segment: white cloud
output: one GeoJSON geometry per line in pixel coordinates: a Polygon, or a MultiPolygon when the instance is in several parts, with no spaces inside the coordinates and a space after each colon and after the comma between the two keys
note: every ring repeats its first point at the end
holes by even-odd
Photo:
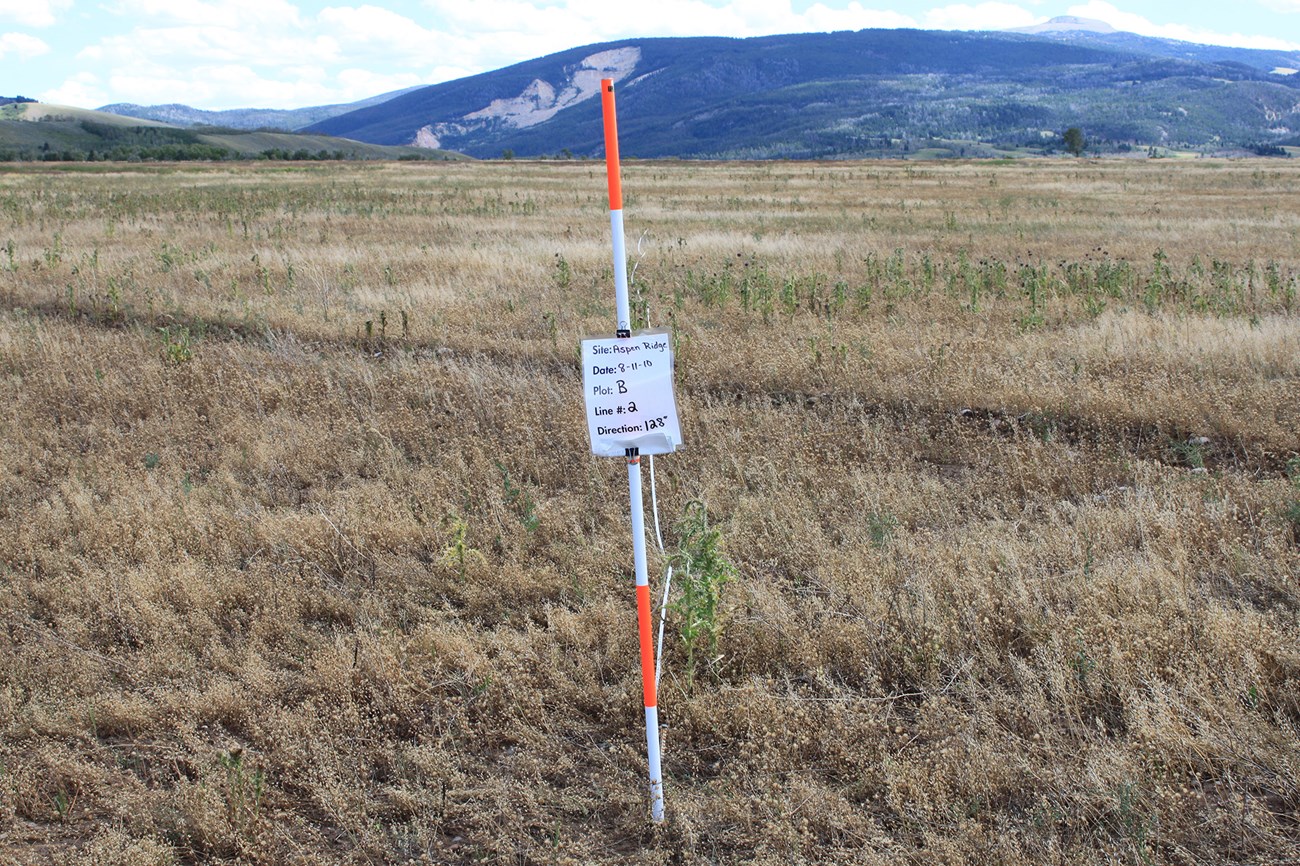
{"type": "Polygon", "coordinates": [[[270,26],[300,28],[302,23],[298,7],[282,0],[179,0],[119,0],[107,8],[113,13],[122,17],[162,25],[172,22],[181,25],[228,28],[252,31],[270,26]]]}
{"type": "Polygon", "coordinates": [[[484,70],[462,66],[437,65],[432,68],[423,83],[432,83],[450,81],[476,74],[484,70]]]}
{"type": "Polygon", "coordinates": [[[380,74],[360,69],[345,69],[336,76],[338,86],[330,91],[335,95],[331,98],[331,102],[350,102],[389,92],[408,88],[426,83],[422,76],[412,72],[389,75],[380,74]]]}
{"type": "Polygon", "coordinates": [[[741,37],[791,33],[919,26],[916,19],[896,12],[874,9],[854,0],[842,8],[832,8],[819,1],[800,13],[794,10],[790,0],[735,0],[722,8],[702,0],[628,0],[611,6],[606,0],[567,0],[543,6],[528,0],[424,0],[432,19],[440,22],[438,66],[431,70],[430,82],[489,69],[586,44],[627,38],[702,35],[741,37]]]}
{"type": "Polygon", "coordinates": [[[224,27],[184,26],[137,29],[126,34],[104,38],[98,44],[86,48],[77,56],[108,63],[114,68],[133,69],[165,62],[179,69],[199,63],[232,63],[273,68],[331,61],[338,58],[338,45],[326,37],[255,30],[245,31],[224,27]]]}
{"type": "Polygon", "coordinates": [[[124,101],[119,99],[110,99],[107,95],[108,91],[103,88],[97,76],[92,73],[81,72],[66,80],[56,88],[40,93],[36,96],[41,102],[82,107],[96,107],[112,101],[124,101]]]}
{"type": "Polygon", "coordinates": [[[437,30],[424,27],[411,19],[388,10],[372,6],[355,7],[333,7],[322,10],[317,20],[328,38],[336,44],[341,55],[356,63],[372,58],[391,64],[410,66],[426,66],[432,58],[444,54],[453,48],[454,39],[437,30]]]}
{"type": "Polygon", "coordinates": [[[43,100],[92,108],[110,102],[132,102],[142,104],[182,103],[213,110],[232,108],[287,108],[348,102],[428,82],[417,72],[386,74],[351,68],[335,73],[327,66],[300,59],[263,69],[243,62],[210,62],[186,67],[171,56],[136,57],[128,62],[118,46],[109,44],[103,51],[112,72],[102,81],[94,75],[83,74],[38,97],[43,100]]]}
{"type": "Polygon", "coordinates": [[[987,2],[976,5],[957,4],[933,9],[925,14],[925,25],[930,28],[950,30],[1000,30],[1033,25],[1043,19],[1018,5],[1001,2],[987,2]]]}
{"type": "Polygon", "coordinates": [[[540,6],[520,0],[477,0],[471,4],[459,0],[426,0],[425,5],[454,32],[469,34],[502,32],[537,35],[548,42],[559,42],[565,47],[632,36],[716,35],[742,37],[800,32],[917,26],[915,18],[892,11],[872,9],[855,0],[840,8],[832,8],[818,1],[802,12],[795,12],[789,0],[735,0],[722,7],[700,0],[632,0],[611,6],[602,0],[567,0],[557,5],[540,6]]]}
{"type": "Polygon", "coordinates": [[[46,27],[54,25],[58,20],[57,13],[61,10],[72,6],[71,0],[0,0],[0,20],[12,20],[23,26],[34,27],[46,27]]]}
{"type": "Polygon", "coordinates": [[[22,33],[2,33],[0,37],[0,60],[12,55],[21,60],[27,60],[50,52],[50,47],[45,42],[38,38],[22,33]]]}
{"type": "Polygon", "coordinates": [[[798,27],[798,31],[818,31],[855,30],[877,28],[903,28],[916,27],[918,22],[910,16],[888,10],[876,10],[864,7],[859,2],[851,2],[843,9],[831,9],[819,3],[812,6],[802,16],[803,24],[798,27]]]}
{"type": "MultiPolygon", "coordinates": [[[[1101,20],[1120,30],[1144,35],[1197,43],[1274,50],[1300,50],[1300,41],[1268,36],[1254,36],[1237,33],[1227,33],[1173,23],[1163,24],[1156,23],[1140,15],[1123,11],[1105,0],[1090,0],[1086,3],[1072,6],[1066,12],[1070,15],[1101,20]]],[[[1294,4],[1300,0],[1286,0],[1294,4]]]]}
{"type": "Polygon", "coordinates": [[[270,107],[303,106],[333,101],[334,90],[321,81],[310,78],[266,77],[245,64],[197,67],[181,76],[163,74],[151,75],[129,72],[110,75],[109,88],[123,100],[145,104],[152,104],[182,101],[193,106],[212,109],[243,107],[270,107]]]}
{"type": "MultiPolygon", "coordinates": [[[[208,109],[239,107],[289,107],[349,101],[436,80],[428,77],[434,58],[462,74],[480,69],[473,52],[457,51],[458,41],[395,13],[375,6],[325,8],[317,17],[303,17],[296,8],[279,0],[211,0],[119,0],[113,11],[149,23],[102,38],[78,52],[77,59],[102,70],[113,100],[148,104],[178,101],[208,109]],[[346,62],[347,68],[338,72],[333,68],[346,62]]],[[[71,82],[58,89],[61,94],[91,93],[83,82],[79,91],[71,82]]],[[[458,40],[471,46],[474,39],[458,40]]]]}

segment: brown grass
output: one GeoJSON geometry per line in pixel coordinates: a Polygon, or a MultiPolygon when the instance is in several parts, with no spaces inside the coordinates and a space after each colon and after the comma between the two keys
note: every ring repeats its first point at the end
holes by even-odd
{"type": "Polygon", "coordinates": [[[1193,163],[835,164],[628,164],[624,176],[637,308],[675,331],[684,450],[657,463],[664,525],[702,498],[741,577],[727,586],[721,652],[688,687],[681,642],[669,639],[662,693],[668,823],[648,825],[624,469],[586,453],[577,340],[613,329],[603,167],[588,162],[9,170],[0,184],[0,863],[66,864],[495,862],[510,863],[1276,863],[1300,860],[1300,436],[1300,166],[1203,160],[1193,163]]]}

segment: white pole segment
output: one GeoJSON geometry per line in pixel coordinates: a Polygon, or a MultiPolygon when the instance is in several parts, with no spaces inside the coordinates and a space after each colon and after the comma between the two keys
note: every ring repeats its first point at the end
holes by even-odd
{"type": "Polygon", "coordinates": [[[626,268],[626,247],[623,214],[621,209],[610,211],[616,300],[617,328],[622,331],[631,329],[629,290],[626,268]]]}
{"type": "Polygon", "coordinates": [[[633,541],[635,580],[636,586],[648,586],[648,575],[643,506],[642,480],[639,461],[633,462],[629,460],[628,469],[629,490],[631,503],[631,522],[633,541]]]}
{"type": "Polygon", "coordinates": [[[664,820],[664,806],[662,782],[657,706],[645,707],[645,719],[647,734],[647,746],[652,820],[657,823],[664,820]]]}

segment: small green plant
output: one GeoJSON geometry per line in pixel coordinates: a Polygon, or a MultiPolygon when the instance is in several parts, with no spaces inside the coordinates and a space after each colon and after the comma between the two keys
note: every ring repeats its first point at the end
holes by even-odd
{"type": "Polygon", "coordinates": [[[51,797],[51,801],[61,823],[66,823],[70,820],[72,809],[75,807],[77,796],[75,792],[70,792],[65,788],[61,786],[51,797]]]}
{"type": "Polygon", "coordinates": [[[872,511],[867,514],[867,528],[869,537],[873,546],[879,549],[883,549],[889,544],[898,525],[897,519],[887,511],[872,511]]]}
{"type": "Polygon", "coordinates": [[[467,521],[459,515],[451,515],[449,519],[451,525],[452,535],[451,539],[443,553],[442,560],[444,564],[455,568],[459,579],[464,580],[466,576],[469,563],[475,559],[483,561],[483,557],[481,553],[470,546],[467,541],[468,527],[467,521]]]}
{"type": "Polygon", "coordinates": [[[721,531],[709,525],[706,505],[700,500],[689,502],[676,526],[679,536],[679,544],[674,559],[680,569],[681,595],[673,605],[673,610],[680,618],[678,631],[685,645],[687,657],[685,673],[688,687],[693,686],[698,665],[702,658],[712,665],[718,658],[718,642],[723,630],[720,609],[723,587],[737,575],[736,566],[723,554],[721,531]]]}
{"type": "Polygon", "coordinates": [[[1023,291],[1030,301],[1029,310],[1018,321],[1020,332],[1028,332],[1040,328],[1044,323],[1045,295],[1049,288],[1049,278],[1047,266],[1036,267],[1025,265],[1021,267],[1020,276],[1023,291]]]}
{"type": "Polygon", "coordinates": [[[1139,863],[1146,864],[1153,862],[1150,851],[1150,838],[1154,823],[1153,818],[1142,808],[1141,791],[1135,783],[1123,782],[1116,789],[1116,807],[1114,813],[1118,831],[1131,843],[1139,863]]]}
{"type": "Polygon", "coordinates": [[[121,286],[113,277],[108,277],[105,295],[106,306],[103,319],[108,322],[121,322],[125,319],[123,297],[121,286]]]}
{"type": "Polygon", "coordinates": [[[247,830],[260,818],[265,792],[265,771],[247,766],[242,749],[236,748],[227,753],[218,754],[218,760],[225,771],[225,795],[227,815],[232,826],[242,831],[247,830]]]}
{"type": "Polygon", "coordinates": [[[193,348],[191,336],[189,329],[183,326],[165,326],[158,329],[163,341],[163,355],[165,360],[172,365],[180,365],[191,360],[193,356],[193,348]]]}
{"type": "Polygon", "coordinates": [[[495,461],[495,466],[501,474],[503,489],[507,503],[516,511],[525,529],[531,534],[539,526],[539,518],[536,512],[536,505],[529,493],[513,482],[508,468],[499,461],[495,461]]]}
{"type": "Polygon", "coordinates": [[[1092,319],[1098,318],[1104,311],[1106,307],[1106,301],[1102,298],[1095,295],[1085,295],[1082,301],[1086,315],[1092,319]]]}
{"type": "Polygon", "coordinates": [[[1163,297],[1169,290],[1172,280],[1172,274],[1168,262],[1168,257],[1162,248],[1158,248],[1153,256],[1153,265],[1151,278],[1147,282],[1143,298],[1144,303],[1148,312],[1154,314],[1159,307],[1163,297]]]}
{"type": "Polygon", "coordinates": [[[552,277],[557,288],[561,289],[565,289],[570,286],[572,278],[572,268],[563,255],[556,253],[552,277]]]}
{"type": "Polygon", "coordinates": [[[170,272],[177,263],[179,250],[172,246],[165,241],[156,255],[159,261],[160,269],[164,272],[170,272]]]}
{"type": "Polygon", "coordinates": [[[55,268],[61,263],[63,255],[62,236],[61,232],[55,232],[53,236],[51,246],[44,250],[44,254],[46,266],[51,269],[55,268]]]}
{"type": "Polygon", "coordinates": [[[631,300],[630,309],[632,316],[632,330],[641,330],[649,327],[649,299],[645,297],[639,285],[635,295],[631,300]]]}
{"type": "Polygon", "coordinates": [[[1208,443],[1208,439],[1201,437],[1192,437],[1185,441],[1175,441],[1171,443],[1171,450],[1176,461],[1194,470],[1205,470],[1205,459],[1204,448],[1208,443]]]}

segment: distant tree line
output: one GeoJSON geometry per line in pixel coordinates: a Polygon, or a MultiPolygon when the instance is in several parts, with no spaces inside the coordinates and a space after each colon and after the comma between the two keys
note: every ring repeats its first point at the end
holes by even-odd
{"type": "Polygon", "coordinates": [[[1269,144],[1257,143],[1249,146],[1255,155],[1267,157],[1278,157],[1289,158],[1290,154],[1287,150],[1280,146],[1269,144]]]}
{"type": "Polygon", "coordinates": [[[23,96],[19,95],[13,97],[8,97],[0,96],[0,106],[3,106],[12,104],[33,103],[37,102],[37,100],[23,96]]]}
{"type": "Polygon", "coordinates": [[[235,159],[239,155],[227,148],[202,143],[184,144],[163,144],[151,146],[122,145],[100,149],[59,149],[46,142],[38,148],[32,148],[0,150],[0,162],[97,162],[104,161],[127,162],[162,161],[209,161],[235,159]]]}
{"type": "Polygon", "coordinates": [[[342,150],[335,150],[331,151],[323,149],[314,152],[304,148],[293,150],[286,148],[269,148],[258,153],[256,158],[264,160],[309,161],[346,160],[352,155],[342,150]]]}
{"type": "MultiPolygon", "coordinates": [[[[321,149],[313,151],[307,149],[269,148],[255,154],[243,153],[224,147],[196,141],[183,143],[177,142],[148,145],[122,144],[110,147],[82,149],[53,147],[48,142],[37,148],[9,149],[0,148],[0,162],[97,162],[104,161],[129,162],[266,160],[277,161],[340,161],[366,158],[350,151],[321,149]]],[[[447,155],[402,154],[399,161],[447,160],[447,155]]]]}

